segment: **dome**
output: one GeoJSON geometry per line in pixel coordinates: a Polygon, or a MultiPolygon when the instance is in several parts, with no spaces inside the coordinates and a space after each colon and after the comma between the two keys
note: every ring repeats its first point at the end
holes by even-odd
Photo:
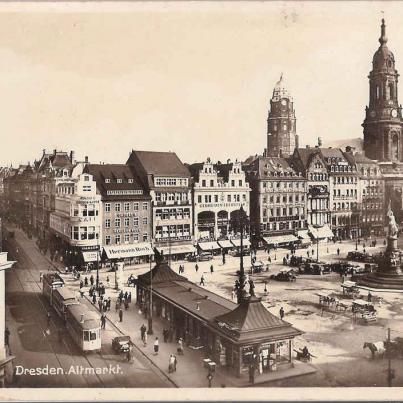
{"type": "Polygon", "coordinates": [[[279,101],[284,98],[286,98],[292,101],[292,98],[290,94],[286,88],[284,83],[283,74],[281,74],[281,76],[279,80],[274,87],[272,99],[274,101],[279,101]]]}
{"type": "Polygon", "coordinates": [[[381,37],[379,38],[380,46],[373,56],[373,68],[375,69],[394,68],[395,62],[394,56],[392,52],[387,48],[386,44],[388,40],[386,36],[386,28],[385,21],[386,20],[382,19],[381,32],[381,37]]]}

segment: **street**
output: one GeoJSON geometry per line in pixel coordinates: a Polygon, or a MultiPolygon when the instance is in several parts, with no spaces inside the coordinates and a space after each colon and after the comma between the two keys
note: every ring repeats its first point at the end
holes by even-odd
{"type": "Polygon", "coordinates": [[[17,375],[23,369],[18,367],[12,386],[17,387],[142,387],[146,388],[159,387],[173,387],[172,383],[156,369],[138,352],[134,350],[132,363],[127,363],[122,356],[116,355],[111,348],[111,340],[119,333],[111,326],[107,326],[102,335],[102,349],[100,353],[94,353],[82,354],[77,346],[65,330],[61,321],[41,293],[41,286],[39,281],[40,271],[46,271],[50,265],[40,253],[32,242],[23,242],[25,236],[16,230],[16,240],[18,244],[18,253],[16,248],[9,253],[19,262],[6,274],[6,324],[10,330],[10,347],[13,354],[17,357],[14,362],[14,368],[19,366],[25,368],[62,368],[64,373],[36,376],[25,374],[17,375]],[[91,375],[76,373],[87,368],[110,368],[110,364],[118,373],[95,374],[91,375]],[[51,315],[49,327],[46,316],[48,311],[51,315]]]}

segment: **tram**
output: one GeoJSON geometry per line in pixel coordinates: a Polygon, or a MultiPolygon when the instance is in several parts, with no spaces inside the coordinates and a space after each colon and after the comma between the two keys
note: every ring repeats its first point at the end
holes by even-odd
{"type": "Polygon", "coordinates": [[[101,349],[101,334],[100,319],[99,315],[77,301],[75,293],[64,286],[64,282],[58,273],[47,273],[43,275],[43,285],[42,292],[56,312],[63,320],[70,335],[83,352],[92,351],[101,349]]]}
{"type": "Polygon", "coordinates": [[[99,315],[92,311],[89,311],[88,308],[80,304],[74,304],[66,306],[66,325],[69,332],[75,342],[84,352],[97,350],[101,350],[101,332],[99,315]]]}

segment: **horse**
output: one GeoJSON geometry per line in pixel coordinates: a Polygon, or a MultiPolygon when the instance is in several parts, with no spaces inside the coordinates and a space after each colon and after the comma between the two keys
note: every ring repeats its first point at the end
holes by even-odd
{"type": "Polygon", "coordinates": [[[375,359],[375,356],[377,353],[378,357],[383,358],[385,351],[385,345],[383,341],[378,341],[380,342],[373,343],[369,342],[365,342],[363,346],[363,349],[367,348],[371,351],[372,357],[372,359],[375,359]]]}

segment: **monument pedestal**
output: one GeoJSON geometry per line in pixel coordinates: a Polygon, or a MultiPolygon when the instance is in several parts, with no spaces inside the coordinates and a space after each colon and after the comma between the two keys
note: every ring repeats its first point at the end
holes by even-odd
{"type": "Polygon", "coordinates": [[[376,272],[364,276],[357,281],[357,284],[363,286],[380,289],[388,289],[403,290],[403,277],[401,259],[402,252],[397,248],[397,236],[387,236],[387,247],[384,255],[378,265],[376,272]]]}

